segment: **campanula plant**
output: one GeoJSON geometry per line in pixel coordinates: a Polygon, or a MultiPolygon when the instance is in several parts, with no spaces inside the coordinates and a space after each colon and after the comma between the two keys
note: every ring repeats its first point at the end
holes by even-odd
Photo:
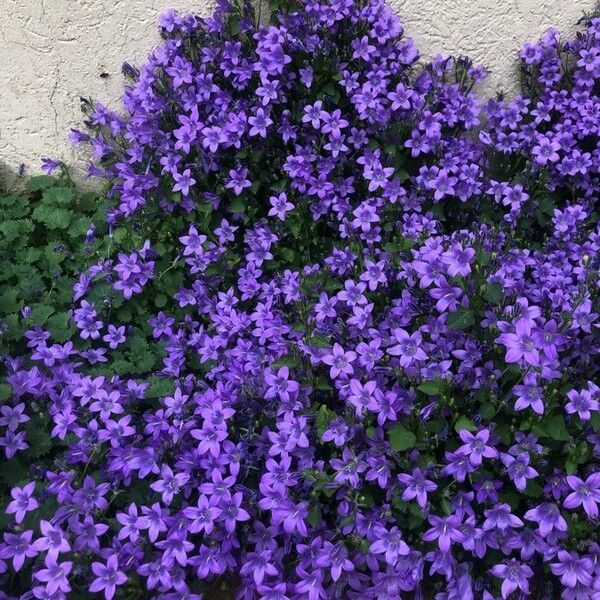
{"type": "Polygon", "coordinates": [[[272,2],[268,23],[247,3],[221,1],[209,19],[168,11],[159,20],[164,42],[140,69],[128,65],[123,115],[86,100],[86,130],[72,132],[73,140],[92,148],[91,174],[109,185],[108,243],[82,267],[73,287],[72,337],[58,342],[41,325],[25,332],[27,350],[6,360],[11,393],[2,406],[0,445],[16,467],[0,473],[6,485],[5,522],[0,557],[7,597],[59,599],[80,596],[198,600],[226,586],[236,598],[282,600],[435,598],[439,600],[533,598],[595,599],[600,593],[598,506],[600,502],[600,389],[597,384],[599,228],[595,189],[600,160],[594,111],[600,70],[592,58],[600,52],[599,19],[590,17],[577,41],[561,44],[553,33],[523,51],[525,85],[523,97],[481,105],[473,91],[485,72],[465,59],[438,57],[424,65],[391,9],[381,0],[272,2]],[[46,414],[52,451],[27,469],[28,420],[46,414]],[[586,154],[586,173],[568,174],[577,153],[586,154]]]}

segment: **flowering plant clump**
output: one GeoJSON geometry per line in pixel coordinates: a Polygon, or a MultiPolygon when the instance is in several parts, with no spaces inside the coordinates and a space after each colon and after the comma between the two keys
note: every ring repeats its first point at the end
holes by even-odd
{"type": "MultiPolygon", "coordinates": [[[[107,208],[106,199],[93,192],[79,193],[71,181],[66,167],[55,161],[45,160],[44,169],[51,172],[60,169],[59,176],[39,175],[26,180],[23,192],[5,190],[0,182],[0,305],[0,354],[18,355],[27,349],[22,339],[24,332],[35,325],[42,325],[51,333],[56,341],[65,342],[74,334],[68,313],[72,303],[72,283],[102,240],[106,239],[106,225],[101,223],[107,208]]],[[[0,386],[0,395],[9,391],[0,386]]]]}
{"type": "MultiPolygon", "coordinates": [[[[95,159],[89,173],[109,179],[109,244],[101,246],[74,285],[72,320],[77,335],[59,342],[40,326],[26,332],[28,351],[6,360],[11,396],[3,405],[0,442],[12,465],[0,473],[8,488],[0,556],[7,597],[59,599],[92,593],[105,598],[201,599],[224,585],[240,599],[309,600],[340,598],[467,600],[528,597],[597,598],[600,594],[600,548],[597,537],[600,496],[600,388],[597,384],[599,234],[595,182],[600,164],[596,123],[567,136],[578,103],[595,104],[600,67],[582,78],[542,79],[516,109],[509,103],[492,103],[483,114],[472,89],[485,73],[466,59],[438,58],[423,66],[392,10],[379,0],[271,4],[270,25],[262,25],[250,6],[221,2],[210,20],[168,12],[159,21],[165,40],[140,70],[125,66],[133,80],[125,95],[125,116],[86,102],[88,131],[72,133],[74,140],[91,144],[95,159]],[[586,182],[539,161],[542,132],[566,157],[590,146],[586,182]],[[32,445],[26,423],[48,416],[46,447],[33,467],[23,462],[32,445]],[[538,123],[532,107],[548,96],[563,106],[538,123]],[[507,150],[498,146],[505,135],[520,141],[507,150]]],[[[600,53],[599,19],[589,19],[579,43],[535,47],[545,62],[567,66],[585,52],[600,53]]]]}

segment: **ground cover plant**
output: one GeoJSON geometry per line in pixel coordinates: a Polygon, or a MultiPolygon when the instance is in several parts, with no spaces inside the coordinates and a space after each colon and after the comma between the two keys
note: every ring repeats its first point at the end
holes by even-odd
{"type": "Polygon", "coordinates": [[[0,273],[0,310],[2,317],[0,328],[0,352],[4,355],[20,355],[26,350],[23,333],[34,325],[44,326],[53,336],[56,341],[66,342],[75,330],[70,321],[68,313],[72,304],[72,285],[82,268],[99,249],[97,241],[103,237],[106,230],[104,215],[107,207],[107,201],[94,192],[80,192],[73,183],[65,166],[50,160],[46,166],[56,173],[54,177],[45,174],[33,177],[26,181],[24,191],[12,189],[0,183],[0,259],[2,266],[0,273]]]}
{"type": "Polygon", "coordinates": [[[4,531],[0,555],[6,597],[58,599],[69,597],[199,599],[227,587],[237,599],[432,598],[439,600],[514,598],[599,599],[600,420],[598,374],[598,227],[600,18],[587,17],[577,38],[563,43],[555,31],[522,51],[523,96],[483,103],[475,95],[484,70],[465,59],[440,57],[424,65],[391,9],[379,0],[272,2],[267,25],[249,4],[221,3],[209,19],[167,11],[159,20],[164,42],[139,69],[125,64],[129,83],[122,115],[85,100],[86,130],[72,132],[72,140],[92,148],[91,176],[105,178],[110,207],[93,249],[80,258],[70,310],[72,334],[59,339],[43,322],[25,332],[25,347],[11,346],[0,423],[0,443],[11,462],[0,472],[6,490],[4,531]]]}

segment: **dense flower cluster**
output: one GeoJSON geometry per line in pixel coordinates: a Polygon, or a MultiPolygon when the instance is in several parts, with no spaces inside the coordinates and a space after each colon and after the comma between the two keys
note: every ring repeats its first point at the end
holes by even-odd
{"type": "Polygon", "coordinates": [[[521,52],[522,70],[528,97],[519,96],[508,102],[490,101],[486,111],[490,121],[481,139],[509,159],[532,178],[542,177],[548,190],[574,189],[579,197],[594,199],[600,190],[598,166],[600,150],[597,144],[600,124],[600,106],[597,95],[597,83],[600,72],[600,56],[598,47],[600,36],[600,23],[594,18],[583,33],[569,42],[561,42],[557,29],[550,29],[539,44],[526,44],[521,52]],[[527,161],[524,169],[520,163],[519,158],[527,161]]]}
{"type": "Polygon", "coordinates": [[[108,218],[118,247],[83,271],[74,288],[75,339],[58,344],[40,326],[26,333],[31,354],[7,360],[12,397],[2,408],[0,443],[9,457],[28,456],[32,427],[48,415],[53,448],[26,480],[13,482],[6,508],[8,519],[0,549],[7,596],[61,600],[73,592],[97,592],[105,597],[200,598],[212,584],[227,581],[238,599],[307,600],[343,598],[459,600],[559,596],[568,600],[600,598],[600,546],[597,538],[600,497],[600,388],[594,381],[598,366],[598,278],[600,243],[595,189],[599,163],[597,122],[571,116],[577,111],[593,114],[600,71],[588,54],[600,54],[599,19],[590,19],[584,36],[562,47],[553,35],[524,50],[523,60],[539,69],[538,96],[488,106],[486,120],[471,89],[484,72],[467,61],[439,58],[421,68],[397,18],[381,0],[305,0],[299,10],[274,11],[269,26],[258,26],[251,8],[222,2],[210,20],[167,12],[159,22],[166,41],[140,70],[125,69],[135,80],[125,95],[125,118],[96,105],[87,107],[90,133],[73,132],[73,139],[90,143],[96,158],[90,174],[108,177],[115,205],[108,218]],[[572,84],[557,79],[556,64],[571,63],[582,60],[572,84]],[[581,177],[566,172],[579,151],[590,161],[581,177]],[[539,106],[552,102],[545,119],[539,106]],[[480,139],[470,131],[481,124],[480,139]]]}

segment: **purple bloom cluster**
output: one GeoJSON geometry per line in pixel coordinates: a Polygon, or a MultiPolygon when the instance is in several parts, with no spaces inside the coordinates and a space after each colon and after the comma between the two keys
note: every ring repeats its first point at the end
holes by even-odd
{"type": "MultiPolygon", "coordinates": [[[[600,152],[596,142],[599,131],[599,106],[596,87],[600,71],[600,21],[591,18],[585,31],[572,40],[562,42],[557,29],[550,29],[538,44],[526,44],[521,53],[525,95],[506,101],[490,101],[485,111],[490,121],[481,135],[482,141],[517,165],[522,158],[528,161],[522,172],[532,179],[540,178],[548,190],[560,192],[565,188],[576,190],[580,197],[595,198],[600,190],[600,175],[598,168],[600,152]]],[[[522,196],[510,210],[519,210],[526,199],[522,196]]]]}
{"type": "Polygon", "coordinates": [[[124,117],[95,104],[88,115],[91,134],[73,133],[74,141],[90,143],[96,160],[90,174],[108,177],[115,204],[108,221],[128,235],[132,246],[89,266],[74,287],[75,339],[59,344],[40,326],[27,332],[29,355],[7,359],[12,398],[1,408],[0,443],[8,459],[28,451],[27,422],[47,412],[54,451],[49,462],[11,489],[5,511],[10,519],[0,543],[0,572],[7,571],[6,597],[61,600],[73,591],[123,598],[134,585],[148,598],[200,600],[211,584],[228,580],[240,600],[388,599],[435,596],[436,600],[505,599],[552,593],[567,600],[600,598],[600,547],[597,543],[600,496],[600,388],[593,382],[598,368],[600,232],[597,216],[598,121],[593,119],[600,66],[589,69],[600,50],[600,19],[591,19],[578,41],[559,46],[553,33],[523,52],[523,61],[539,71],[535,96],[490,104],[484,124],[472,88],[484,72],[467,61],[439,58],[418,69],[418,53],[389,7],[382,0],[305,0],[299,10],[275,12],[270,26],[257,26],[249,6],[239,10],[223,0],[209,20],[167,12],[160,22],[165,41],[140,70],[126,69],[137,81],[126,92],[124,117]],[[568,174],[564,162],[579,162],[578,151],[587,156],[586,173],[568,174]],[[556,65],[571,64],[579,56],[569,84],[556,65]],[[498,150],[511,155],[508,170],[494,162],[498,150]],[[556,205],[543,200],[560,191],[556,205]],[[130,324],[143,311],[143,326],[130,324]],[[481,124],[480,140],[470,131],[481,124]]]}

